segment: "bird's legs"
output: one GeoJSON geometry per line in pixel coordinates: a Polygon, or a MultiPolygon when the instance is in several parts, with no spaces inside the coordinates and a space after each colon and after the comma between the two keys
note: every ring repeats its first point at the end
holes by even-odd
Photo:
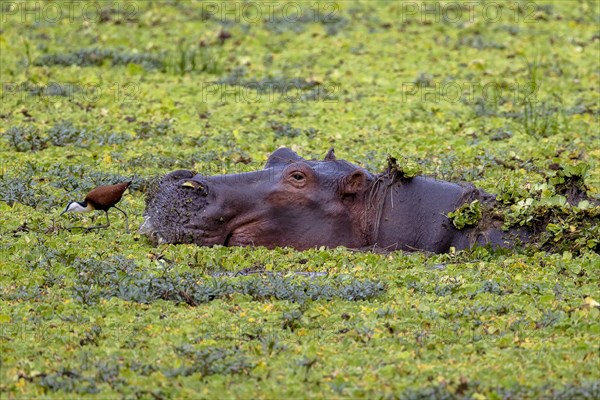
{"type": "Polygon", "coordinates": [[[119,208],[115,206],[112,207],[116,208],[119,211],[123,213],[125,217],[125,223],[126,231],[129,235],[130,232],[128,222],[128,216],[126,212],[119,208]]]}
{"type": "Polygon", "coordinates": [[[101,225],[89,227],[85,228],[87,232],[88,231],[95,229],[100,229],[107,228],[111,225],[110,224],[108,213],[108,210],[105,211],[105,212],[107,220],[107,224],[105,225],[101,225]]]}
{"type": "Polygon", "coordinates": [[[108,211],[105,211],[107,219],[107,224],[105,225],[93,226],[89,227],[81,226],[72,226],[66,229],[70,231],[73,229],[84,229],[86,232],[95,229],[99,229],[106,228],[110,226],[110,222],[108,216],[108,211]]]}
{"type": "MultiPolygon", "coordinates": [[[[76,226],[68,228],[69,230],[74,229],[85,229],[86,231],[90,231],[94,229],[100,229],[107,228],[110,226],[110,222],[108,212],[108,210],[105,211],[107,221],[106,225],[91,226],[91,227],[76,226]]],[[[125,223],[126,231],[128,234],[130,233],[128,221],[128,215],[126,212],[119,208],[115,206],[112,206],[124,214],[125,218],[125,223]]]]}

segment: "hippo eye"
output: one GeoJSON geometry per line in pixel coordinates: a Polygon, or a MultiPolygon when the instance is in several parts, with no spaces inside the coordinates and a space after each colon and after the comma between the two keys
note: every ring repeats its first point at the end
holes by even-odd
{"type": "Polygon", "coordinates": [[[299,172],[296,172],[291,175],[291,176],[294,180],[299,181],[301,181],[305,179],[305,175],[299,172]]]}
{"type": "Polygon", "coordinates": [[[291,171],[288,175],[288,182],[289,182],[294,186],[298,188],[299,188],[303,187],[306,183],[306,175],[304,172],[297,170],[293,171],[291,171]]]}

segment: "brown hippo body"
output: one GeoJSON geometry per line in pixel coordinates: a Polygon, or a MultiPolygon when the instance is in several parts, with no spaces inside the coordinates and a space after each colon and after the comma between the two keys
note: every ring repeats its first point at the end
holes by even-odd
{"type": "Polygon", "coordinates": [[[420,176],[406,179],[389,172],[377,176],[346,161],[336,159],[331,150],[322,162],[305,160],[289,149],[283,148],[273,152],[262,171],[207,177],[188,171],[176,171],[164,177],[148,197],[144,223],[139,229],[158,243],[195,243],[201,245],[288,247],[301,249],[344,246],[358,249],[375,248],[447,252],[452,246],[461,250],[477,243],[505,247],[511,244],[508,235],[493,225],[457,230],[446,215],[462,205],[477,199],[488,205],[495,201],[492,196],[470,185],[462,185],[420,176]]]}

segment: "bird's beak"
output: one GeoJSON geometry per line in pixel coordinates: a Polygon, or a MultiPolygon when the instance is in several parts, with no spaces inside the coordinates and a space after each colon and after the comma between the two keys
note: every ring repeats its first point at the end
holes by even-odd
{"type": "Polygon", "coordinates": [[[64,210],[59,216],[59,217],[66,213],[67,211],[68,210],[64,210]]]}

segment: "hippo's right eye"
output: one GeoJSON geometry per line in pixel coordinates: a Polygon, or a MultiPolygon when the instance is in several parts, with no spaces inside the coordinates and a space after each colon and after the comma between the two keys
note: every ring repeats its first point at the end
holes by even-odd
{"type": "Polygon", "coordinates": [[[303,187],[306,183],[306,175],[303,171],[297,170],[291,170],[287,175],[287,179],[289,183],[298,188],[299,188],[303,187]]]}
{"type": "Polygon", "coordinates": [[[305,175],[299,172],[296,172],[292,174],[291,177],[297,181],[301,181],[305,179],[305,175]]]}

